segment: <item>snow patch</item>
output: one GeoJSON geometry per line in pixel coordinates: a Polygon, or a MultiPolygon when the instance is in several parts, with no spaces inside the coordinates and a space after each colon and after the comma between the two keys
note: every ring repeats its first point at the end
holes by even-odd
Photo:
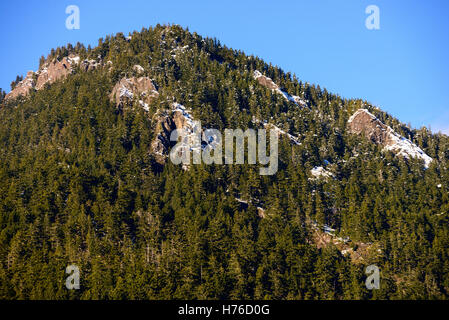
{"type": "Polygon", "coordinates": [[[429,156],[420,148],[409,140],[395,133],[389,126],[387,130],[388,130],[390,134],[390,138],[395,142],[391,145],[385,147],[384,150],[394,151],[395,153],[406,158],[412,157],[413,158],[423,159],[425,168],[429,168],[430,164],[434,160],[429,156]]]}
{"type": "Polygon", "coordinates": [[[133,94],[131,90],[130,90],[124,86],[123,85],[120,89],[119,97],[120,95],[120,97],[124,96],[131,99],[133,98],[133,94]]]}
{"type": "Polygon", "coordinates": [[[286,92],[280,89],[278,85],[273,82],[271,78],[264,76],[260,71],[256,70],[255,70],[253,74],[254,79],[258,80],[257,79],[262,77],[268,82],[270,82],[273,87],[272,91],[273,91],[281,95],[288,101],[292,102],[298,106],[304,107],[308,107],[308,106],[307,102],[298,96],[292,96],[286,92]]]}
{"type": "MultiPolygon", "coordinates": [[[[429,156],[419,147],[408,139],[397,134],[391,127],[386,125],[382,123],[386,128],[381,130],[386,130],[389,138],[389,145],[385,146],[383,150],[391,151],[408,159],[410,158],[414,158],[423,159],[425,168],[428,168],[433,160],[430,156],[429,156]]],[[[352,123],[357,116],[362,113],[366,114],[372,118],[372,120],[378,120],[376,116],[375,116],[366,109],[359,109],[349,118],[348,123],[352,123]]],[[[379,127],[381,125],[376,125],[379,127]]]]}
{"type": "Polygon", "coordinates": [[[79,64],[80,60],[80,57],[78,56],[70,56],[69,55],[68,60],[70,63],[71,64],[79,64]]]}
{"type": "Polygon", "coordinates": [[[325,178],[334,177],[333,173],[325,169],[321,166],[316,166],[318,167],[315,167],[311,170],[311,174],[316,178],[321,178],[321,177],[325,178]]]}
{"type": "Polygon", "coordinates": [[[142,106],[144,110],[148,112],[149,110],[149,105],[141,100],[139,100],[140,105],[142,106]]]}
{"type": "Polygon", "coordinates": [[[143,73],[145,71],[143,67],[139,65],[134,65],[133,68],[133,70],[139,73],[143,73]]]}
{"type": "Polygon", "coordinates": [[[301,145],[301,144],[298,137],[296,137],[288,133],[277,126],[272,124],[267,123],[267,121],[261,121],[253,117],[252,123],[262,123],[262,124],[266,129],[266,127],[270,128],[274,130],[279,134],[277,135],[284,135],[288,137],[290,141],[294,143],[296,145],[301,145]]]}
{"type": "Polygon", "coordinates": [[[373,120],[378,119],[375,116],[366,109],[360,109],[358,110],[349,118],[348,123],[352,123],[353,121],[359,114],[364,113],[365,113],[370,116],[373,120]]]}

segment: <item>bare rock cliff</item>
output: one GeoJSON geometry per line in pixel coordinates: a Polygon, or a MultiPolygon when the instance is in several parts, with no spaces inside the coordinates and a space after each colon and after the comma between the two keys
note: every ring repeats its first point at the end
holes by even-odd
{"type": "Polygon", "coordinates": [[[19,96],[25,96],[29,94],[30,90],[32,90],[35,86],[35,74],[33,71],[29,71],[24,79],[17,84],[11,92],[10,92],[5,96],[5,100],[9,99],[16,98],[19,96]]]}
{"type": "Polygon", "coordinates": [[[126,77],[120,80],[114,87],[110,96],[111,101],[115,102],[117,107],[122,107],[125,102],[138,98],[140,103],[147,111],[148,105],[154,98],[158,97],[159,93],[157,91],[155,86],[152,81],[149,77],[136,77],[126,78],[126,77]]]}
{"type": "Polygon", "coordinates": [[[41,69],[37,72],[38,76],[35,88],[36,90],[40,90],[47,83],[52,83],[60,79],[64,78],[68,75],[72,73],[75,65],[79,63],[79,57],[71,55],[72,56],[62,58],[61,60],[53,59],[52,61],[44,63],[41,69]]]}
{"type": "Polygon", "coordinates": [[[407,159],[412,158],[417,158],[423,160],[426,168],[429,167],[433,159],[427,155],[424,151],[411,141],[399,135],[390,127],[384,124],[366,109],[359,109],[352,115],[348,121],[349,132],[356,134],[362,135],[374,143],[383,146],[385,150],[394,152],[397,156],[402,156],[407,159]]]}
{"type": "MultiPolygon", "coordinates": [[[[47,83],[51,84],[59,80],[66,78],[69,74],[73,73],[76,66],[79,65],[82,71],[90,71],[100,67],[105,66],[101,60],[84,60],[80,62],[80,57],[71,53],[70,55],[61,59],[52,58],[52,60],[44,62],[37,72],[29,71],[25,79],[17,84],[11,92],[6,95],[5,100],[19,97],[20,96],[25,96],[29,94],[31,90],[41,90],[47,83]]],[[[110,66],[112,64],[109,60],[106,65],[110,66]]]]}

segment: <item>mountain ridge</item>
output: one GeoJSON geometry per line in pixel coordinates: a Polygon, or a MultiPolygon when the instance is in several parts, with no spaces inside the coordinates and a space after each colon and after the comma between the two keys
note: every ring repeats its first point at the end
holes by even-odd
{"type": "Polygon", "coordinates": [[[87,49],[80,45],[57,48],[40,65],[48,70],[39,87],[0,102],[0,297],[8,299],[392,299],[448,298],[449,294],[448,246],[449,178],[449,139],[446,135],[433,134],[426,129],[410,129],[386,113],[359,99],[345,99],[309,84],[257,58],[223,46],[215,39],[203,38],[179,27],[158,25],[126,37],[121,33],[101,39],[96,47],[87,49]],[[259,176],[257,166],[247,164],[227,166],[198,164],[185,168],[167,161],[167,153],[172,146],[167,138],[172,130],[191,126],[193,120],[200,120],[203,128],[225,129],[274,128],[279,134],[279,171],[273,176],[259,176]],[[423,160],[387,152],[383,143],[389,139],[385,132],[408,139],[434,160],[425,169],[423,160]],[[81,290],[69,291],[64,288],[63,273],[68,264],[78,264],[83,275],[81,290]],[[381,290],[366,290],[364,268],[373,263],[382,269],[381,290]],[[367,122],[357,121],[357,114],[365,114],[367,122]],[[69,58],[79,63],[62,66],[69,58]]]}

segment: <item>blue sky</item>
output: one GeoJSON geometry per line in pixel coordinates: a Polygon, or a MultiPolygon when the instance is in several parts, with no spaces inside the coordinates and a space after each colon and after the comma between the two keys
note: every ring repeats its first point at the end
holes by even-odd
{"type": "Polygon", "coordinates": [[[48,54],[51,48],[79,41],[87,45],[96,45],[99,37],[118,32],[127,33],[160,23],[176,23],[204,36],[217,37],[222,44],[256,55],[297,75],[299,79],[317,84],[329,91],[348,98],[363,98],[378,106],[414,127],[431,126],[433,131],[441,130],[449,134],[449,1],[443,0],[413,1],[366,0],[250,1],[142,1],[91,1],[72,0],[68,1],[3,1],[0,5],[0,19],[2,46],[0,53],[0,87],[9,92],[11,82],[19,74],[25,75],[28,70],[37,70],[39,57],[48,54]],[[368,30],[365,26],[365,8],[372,3],[380,8],[380,30],[368,30]],[[68,5],[77,5],[80,9],[80,30],[69,30],[64,26],[67,15],[64,11],[68,5]]]}

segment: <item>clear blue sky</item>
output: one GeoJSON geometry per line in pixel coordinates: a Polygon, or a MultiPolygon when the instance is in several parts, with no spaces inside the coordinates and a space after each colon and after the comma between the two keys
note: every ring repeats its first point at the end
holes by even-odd
{"type": "Polygon", "coordinates": [[[99,37],[118,32],[126,33],[160,23],[176,23],[204,36],[217,37],[224,45],[256,55],[297,75],[301,80],[318,84],[332,92],[348,98],[363,98],[415,127],[431,125],[433,131],[442,130],[449,134],[449,0],[414,1],[410,0],[362,0],[232,1],[151,1],[101,1],[95,0],[43,1],[2,1],[0,5],[0,16],[2,49],[0,53],[0,87],[9,92],[11,82],[19,74],[25,75],[28,70],[37,70],[40,55],[47,55],[51,48],[79,41],[87,45],[96,45],[99,37]],[[368,30],[365,26],[365,8],[372,3],[380,8],[380,30],[368,30]],[[68,30],[65,26],[66,15],[65,8],[73,4],[80,8],[80,30],[68,30]]]}

